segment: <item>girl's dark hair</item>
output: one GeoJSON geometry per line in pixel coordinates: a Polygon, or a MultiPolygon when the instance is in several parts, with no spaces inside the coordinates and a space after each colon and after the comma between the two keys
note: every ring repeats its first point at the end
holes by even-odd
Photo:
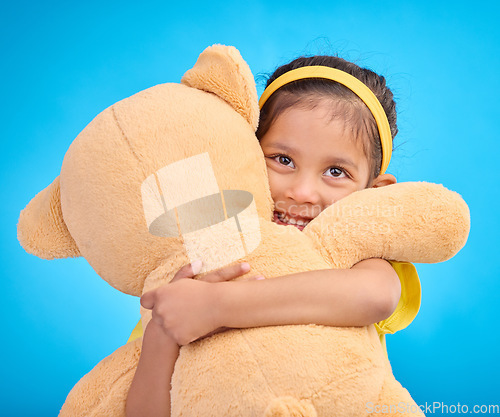
{"type": "MultiPolygon", "coordinates": [[[[355,135],[370,138],[369,143],[363,142],[364,149],[367,156],[370,154],[372,179],[379,175],[382,161],[382,152],[378,128],[371,112],[359,97],[348,88],[337,82],[326,79],[316,78],[298,80],[285,85],[272,94],[261,109],[259,125],[256,134],[259,140],[263,137],[277,117],[289,108],[296,106],[311,109],[316,107],[320,100],[332,99],[332,118],[340,116],[347,122],[345,126],[351,128],[355,135]]],[[[316,65],[332,67],[350,74],[358,79],[370,88],[381,104],[387,116],[393,140],[398,131],[397,124],[396,105],[391,91],[386,85],[385,78],[366,68],[362,68],[355,64],[335,56],[317,56],[310,57],[300,57],[287,64],[277,68],[267,81],[266,87],[282,74],[297,68],[316,65]]]]}

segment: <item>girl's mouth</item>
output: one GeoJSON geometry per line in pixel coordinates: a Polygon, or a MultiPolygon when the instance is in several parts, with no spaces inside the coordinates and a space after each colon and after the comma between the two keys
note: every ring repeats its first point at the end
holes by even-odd
{"type": "Polygon", "coordinates": [[[294,218],[290,216],[286,213],[275,211],[274,210],[273,217],[273,221],[278,224],[283,225],[291,225],[296,227],[301,231],[308,225],[311,220],[312,219],[294,218]]]}

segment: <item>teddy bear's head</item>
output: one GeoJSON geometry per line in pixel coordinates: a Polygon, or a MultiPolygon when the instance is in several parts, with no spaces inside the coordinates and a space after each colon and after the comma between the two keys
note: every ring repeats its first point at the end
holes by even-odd
{"type": "Polygon", "coordinates": [[[183,257],[185,263],[196,258],[200,251],[205,253],[222,236],[228,242],[224,252],[228,263],[240,258],[259,243],[258,217],[271,219],[272,206],[264,159],[254,133],[258,122],[257,96],[253,76],[237,50],[231,47],[213,46],[202,52],[195,66],[184,75],[181,84],[163,84],[148,89],[113,105],[98,115],[75,139],[65,156],[60,174],[51,185],[37,195],[21,213],[18,228],[18,238],[27,251],[47,259],[75,256],[84,256],[98,274],[116,288],[126,293],[140,296],[144,280],[166,257],[183,257]]]}

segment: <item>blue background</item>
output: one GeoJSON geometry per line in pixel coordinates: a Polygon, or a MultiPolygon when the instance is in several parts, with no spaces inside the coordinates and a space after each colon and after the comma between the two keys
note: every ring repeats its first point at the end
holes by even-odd
{"type": "Polygon", "coordinates": [[[290,1],[222,3],[174,2],[95,2],[19,2],[1,6],[0,23],[2,100],[0,114],[2,203],[0,207],[2,284],[1,318],[3,323],[1,350],[3,361],[0,392],[3,416],[51,416],[57,413],[71,387],[100,360],[125,342],[138,319],[138,300],[114,290],[94,273],[84,259],[45,261],[25,253],[15,238],[19,211],[58,175],[65,152],[74,138],[100,111],[121,99],[160,82],[177,82],[205,47],[214,43],[235,45],[258,77],[300,54],[337,53],[385,75],[398,100],[400,130],[390,170],[400,181],[419,180],[437,182],[459,192],[471,207],[472,227],[467,246],[453,259],[443,264],[418,266],[423,288],[423,300],[420,314],[408,329],[387,339],[395,376],[409,389],[418,404],[441,402],[448,404],[498,404],[499,340],[497,323],[498,289],[499,178],[498,97],[500,90],[500,7],[498,2],[398,1],[290,1]]]}

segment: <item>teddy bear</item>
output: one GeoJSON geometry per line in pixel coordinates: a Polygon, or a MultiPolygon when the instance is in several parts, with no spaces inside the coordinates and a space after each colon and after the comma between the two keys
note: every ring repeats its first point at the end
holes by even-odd
{"type": "MultiPolygon", "coordinates": [[[[410,262],[441,262],[455,255],[465,243],[469,229],[469,210],[460,196],[440,185],[425,183],[404,183],[356,192],[327,208],[301,231],[292,226],[281,226],[272,222],[273,204],[270,194],[264,157],[255,135],[258,119],[257,95],[253,75],[235,47],[215,45],[206,49],[180,82],[157,85],[118,102],[100,113],[74,140],[64,158],[60,174],[46,189],[37,194],[21,213],[18,226],[18,239],[27,252],[46,259],[83,256],[98,274],[117,290],[136,296],[169,282],[182,266],[196,259],[203,259],[203,273],[237,261],[250,262],[253,271],[269,279],[297,272],[330,268],[349,268],[360,260],[373,257],[410,262]]],[[[171,399],[173,416],[366,416],[366,403],[390,406],[390,416],[404,412],[395,406],[404,403],[419,411],[409,393],[394,378],[388,358],[374,326],[337,328],[310,324],[229,330],[182,346],[172,378],[171,399]]],[[[60,416],[124,416],[127,394],[140,356],[142,337],[126,344],[104,359],[74,386],[61,410],[60,416]]],[[[151,317],[149,310],[141,309],[142,325],[145,329],[151,317]]]]}

